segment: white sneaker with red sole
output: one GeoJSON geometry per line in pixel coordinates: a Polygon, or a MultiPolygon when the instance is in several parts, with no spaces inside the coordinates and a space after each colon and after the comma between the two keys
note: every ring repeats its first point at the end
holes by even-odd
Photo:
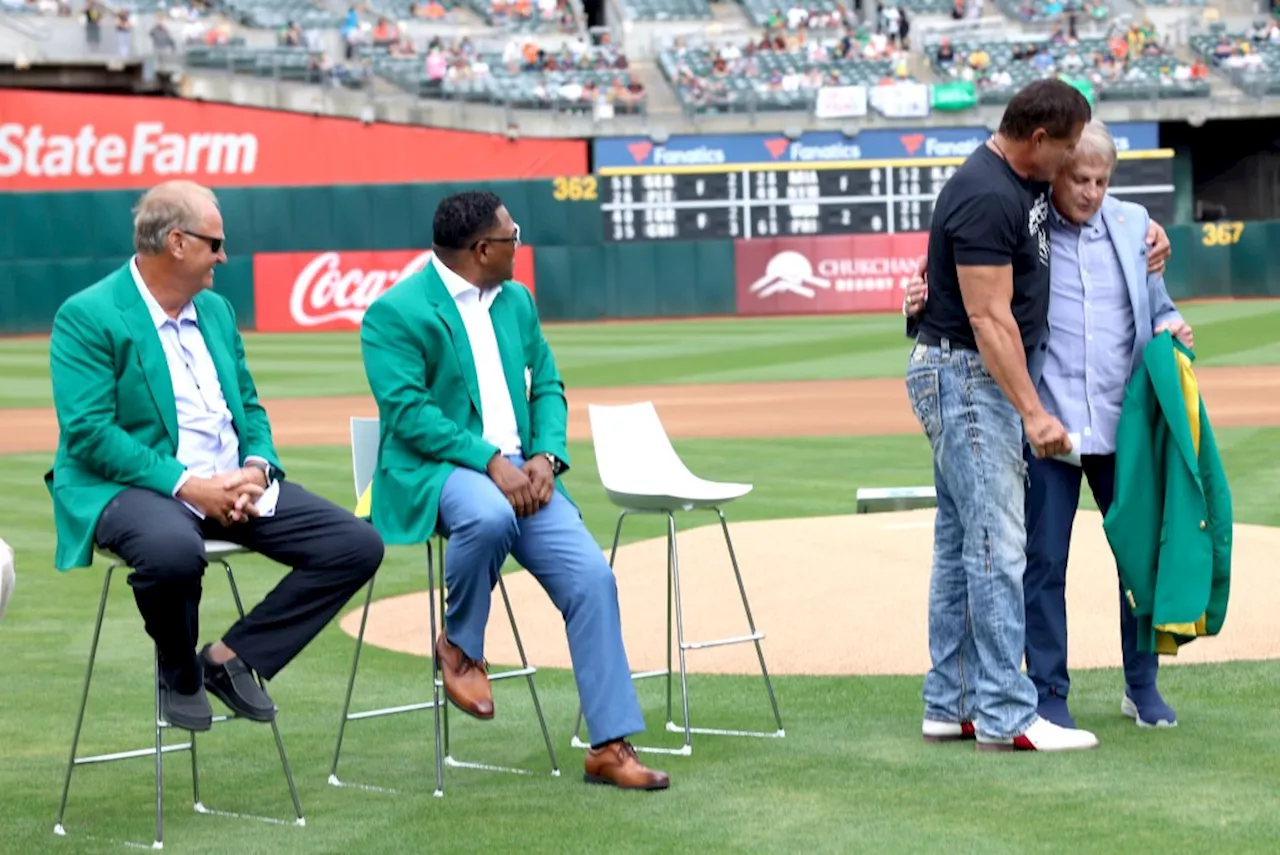
{"type": "Polygon", "coordinates": [[[927,719],[923,719],[922,738],[928,742],[946,742],[975,739],[975,728],[972,722],[946,722],[927,719]]]}
{"type": "Polygon", "coordinates": [[[1064,728],[1038,716],[1023,734],[1009,739],[995,739],[976,734],[977,749],[995,751],[1027,751],[1056,752],[1093,749],[1099,745],[1097,737],[1091,732],[1080,729],[1064,728]]]}

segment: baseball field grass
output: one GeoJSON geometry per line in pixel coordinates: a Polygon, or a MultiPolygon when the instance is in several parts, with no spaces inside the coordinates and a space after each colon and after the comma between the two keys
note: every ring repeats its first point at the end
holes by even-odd
{"type": "MultiPolygon", "coordinates": [[[[395,789],[395,793],[333,788],[326,783],[353,643],[334,623],[270,685],[307,820],[305,828],[199,815],[191,811],[190,763],[184,754],[166,757],[166,849],[185,853],[618,852],[828,852],[1089,853],[1190,851],[1273,852],[1280,837],[1279,663],[1171,664],[1162,671],[1161,687],[1182,721],[1172,732],[1140,730],[1118,713],[1122,677],[1113,669],[1073,672],[1072,704],[1079,723],[1099,733],[1101,749],[1072,756],[978,755],[971,744],[929,746],[920,741],[920,676],[825,678],[778,674],[775,680],[787,737],[771,740],[695,737],[693,757],[645,757],[673,775],[665,793],[626,793],[581,783],[581,751],[569,746],[577,699],[570,673],[544,668],[536,678],[562,772],[552,777],[523,682],[498,683],[493,723],[451,717],[455,750],[462,759],[527,767],[533,777],[446,769],[446,796],[436,800],[429,711],[348,725],[341,777],[395,789]]],[[[18,553],[19,586],[0,632],[0,853],[115,852],[125,840],[149,845],[153,828],[152,761],[146,757],[76,770],[63,840],[52,833],[103,568],[54,572],[51,506],[41,479],[51,454],[0,456],[0,534],[18,553]]],[[[548,327],[547,334],[570,388],[900,376],[907,352],[900,317],[857,317],[548,327]]],[[[930,484],[928,449],[919,435],[845,437],[676,440],[676,447],[700,476],[754,482],[755,492],[731,506],[730,520],[851,514],[856,487],[930,484]]],[[[147,746],[151,737],[151,651],[122,573],[113,584],[81,748],[83,754],[147,746]]],[[[202,797],[211,808],[290,819],[292,808],[268,727],[233,721],[200,738],[202,797]]],[[[264,398],[367,395],[355,335],[245,336],[250,364],[264,398]]],[[[1197,335],[1198,366],[1280,363],[1280,303],[1220,303],[1185,307],[1197,335]]],[[[1280,526],[1280,428],[1218,428],[1238,522],[1280,526]]],[[[758,677],[691,676],[691,715],[696,726],[768,729],[769,709],[758,677]]],[[[366,646],[356,687],[356,709],[429,698],[430,660],[366,646]]],[[[48,407],[47,341],[0,341],[0,407],[48,407]]],[[[282,448],[290,477],[346,507],[354,504],[347,447],[282,448]]],[[[608,543],[614,518],[596,477],[589,443],[576,442],[566,483],[598,541],[608,543]]],[[[378,578],[378,597],[414,592],[425,585],[420,548],[391,548],[378,578]]],[[[234,611],[224,578],[207,573],[201,633],[211,639],[231,622],[234,611]]],[[[234,566],[246,603],[257,602],[285,570],[263,559],[243,556],[234,566]]],[[[679,744],[664,731],[660,680],[638,685],[650,727],[644,743],[679,744]]],[[[626,530],[628,540],[658,535],[658,526],[642,521],[626,530]]],[[[840,602],[807,619],[842,622],[840,602]]],[[[853,639],[872,628],[849,626],[853,639]]]]}

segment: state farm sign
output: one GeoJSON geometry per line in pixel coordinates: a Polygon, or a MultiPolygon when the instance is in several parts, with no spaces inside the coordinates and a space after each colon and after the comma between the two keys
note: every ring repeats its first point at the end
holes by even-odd
{"type": "Polygon", "coordinates": [[[185,178],[210,186],[291,186],[519,179],[586,174],[588,144],[580,140],[512,139],[499,135],[389,124],[170,98],[5,90],[0,97],[0,192],[145,188],[166,179],[185,178]]]}
{"type": "MultiPolygon", "coordinates": [[[[431,261],[432,251],[407,250],[403,251],[360,251],[313,253],[267,253],[254,255],[254,279],[256,330],[267,332],[343,330],[358,329],[365,311],[380,295],[400,281],[423,269],[431,261]]],[[[533,249],[522,245],[516,250],[515,279],[534,292],[533,249]]]]}
{"type": "Polygon", "coordinates": [[[135,125],[127,136],[116,134],[98,134],[93,126],[86,124],[67,134],[47,133],[41,124],[29,127],[15,123],[0,124],[0,180],[17,177],[52,178],[132,175],[161,177],[235,175],[253,175],[257,164],[259,143],[255,134],[183,133],[167,132],[163,122],[143,122],[135,125]]]}
{"type": "Polygon", "coordinates": [[[738,314],[797,314],[900,311],[907,284],[916,272],[919,260],[927,252],[927,232],[892,234],[868,234],[796,238],[775,238],[740,240],[734,243],[738,314]]]}

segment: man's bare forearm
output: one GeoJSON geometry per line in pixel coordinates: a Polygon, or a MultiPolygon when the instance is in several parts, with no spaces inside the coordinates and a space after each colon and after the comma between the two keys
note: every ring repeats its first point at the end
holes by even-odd
{"type": "Polygon", "coordinates": [[[1012,314],[1007,313],[1002,316],[983,318],[971,318],[971,324],[979,351],[989,372],[1019,414],[1024,418],[1036,413],[1043,408],[1028,371],[1025,353],[1018,328],[1012,314]]]}

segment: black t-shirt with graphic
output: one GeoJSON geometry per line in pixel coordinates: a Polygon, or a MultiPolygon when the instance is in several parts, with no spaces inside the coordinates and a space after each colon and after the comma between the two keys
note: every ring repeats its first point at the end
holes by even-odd
{"type": "Polygon", "coordinates": [[[1040,342],[1047,328],[1050,289],[1048,217],[1049,183],[1023,179],[996,153],[984,144],[974,151],[945,183],[934,204],[928,248],[928,297],[916,331],[950,339],[954,345],[976,349],[976,342],[960,292],[956,266],[1012,266],[1013,282],[1012,310],[1026,350],[1040,342]]]}

